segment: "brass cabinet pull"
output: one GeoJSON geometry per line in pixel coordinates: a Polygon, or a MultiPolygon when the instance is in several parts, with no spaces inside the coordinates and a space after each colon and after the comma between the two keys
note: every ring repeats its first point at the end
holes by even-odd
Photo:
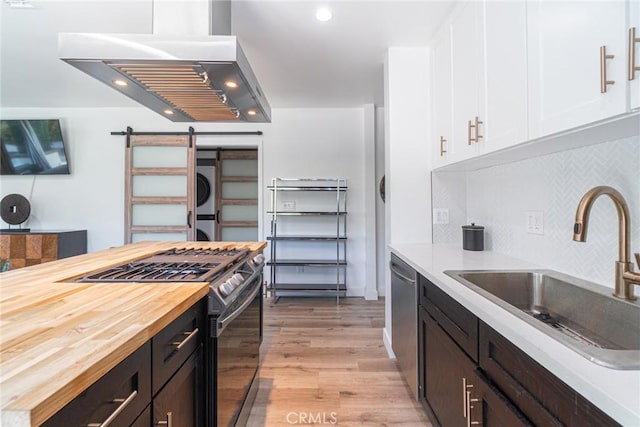
{"type": "Polygon", "coordinates": [[[629,44],[628,42],[629,50],[628,59],[629,63],[628,70],[628,80],[635,80],[635,71],[640,71],[640,66],[635,66],[635,49],[636,43],[640,43],[640,37],[636,37],[636,28],[632,26],[629,30],[629,44]]]}
{"type": "Polygon", "coordinates": [[[176,346],[176,351],[179,350],[190,340],[199,332],[198,328],[195,328],[193,331],[189,332],[183,332],[183,335],[187,335],[185,339],[179,342],[172,342],[171,344],[175,346],[176,346]]]}
{"type": "Polygon", "coordinates": [[[480,129],[479,125],[484,123],[481,121],[480,121],[478,116],[475,116],[475,124],[474,126],[476,134],[475,141],[477,144],[482,137],[483,139],[483,135],[480,135],[480,129]]]}
{"type": "Polygon", "coordinates": [[[444,149],[444,143],[446,143],[446,139],[442,136],[440,136],[440,154],[441,158],[446,152],[447,154],[447,150],[444,149]]]}
{"type": "Polygon", "coordinates": [[[172,414],[172,412],[167,412],[166,417],[167,415],[166,421],[159,421],[155,424],[169,427],[173,427],[172,414]]]}
{"type": "Polygon", "coordinates": [[[616,55],[606,54],[606,46],[600,46],[600,60],[601,82],[600,93],[607,93],[607,86],[615,84],[615,80],[607,80],[606,69],[606,61],[609,59],[613,59],[616,55]]]}
{"type": "Polygon", "coordinates": [[[470,404],[473,402],[478,402],[479,400],[480,399],[471,398],[471,392],[467,390],[466,395],[467,410],[466,408],[467,415],[466,417],[467,421],[467,427],[471,427],[473,425],[477,425],[481,423],[478,421],[472,421],[471,418],[471,409],[475,408],[470,404]]]}
{"type": "Polygon", "coordinates": [[[479,125],[484,123],[480,121],[478,116],[475,116],[473,123],[473,125],[471,120],[468,121],[468,145],[470,145],[475,142],[475,143],[479,143],[479,139],[483,138],[483,135],[480,135],[479,125]],[[472,129],[476,130],[475,131],[475,137],[472,136],[472,129]]]}
{"type": "Polygon", "coordinates": [[[467,419],[467,389],[466,378],[462,378],[463,398],[463,417],[467,419]]]}
{"type": "Polygon", "coordinates": [[[469,388],[473,388],[473,384],[468,384],[466,378],[464,377],[462,378],[463,392],[463,417],[466,418],[470,415],[468,411],[469,409],[469,404],[468,399],[470,395],[470,391],[468,391],[469,388]]]}
{"type": "Polygon", "coordinates": [[[137,390],[134,390],[126,399],[118,398],[113,399],[110,403],[121,403],[109,416],[104,422],[100,423],[91,423],[87,424],[87,427],[106,427],[110,425],[115,419],[133,400],[137,395],[137,390]]]}

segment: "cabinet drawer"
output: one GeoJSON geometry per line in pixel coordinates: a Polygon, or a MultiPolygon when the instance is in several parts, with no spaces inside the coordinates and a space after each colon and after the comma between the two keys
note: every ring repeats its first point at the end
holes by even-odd
{"type": "Polygon", "coordinates": [[[153,371],[152,392],[154,396],[184,362],[202,342],[204,335],[204,324],[205,308],[203,302],[201,301],[188,310],[151,339],[152,350],[152,367],[153,371]]]}
{"type": "Polygon", "coordinates": [[[204,402],[202,397],[204,389],[203,360],[203,351],[201,345],[187,360],[154,398],[152,411],[153,415],[153,426],[160,425],[164,422],[169,426],[199,427],[203,426],[204,402]]]}
{"type": "Polygon", "coordinates": [[[135,352],[111,370],[68,404],[51,418],[42,425],[48,427],[56,426],[65,427],[86,426],[90,424],[100,425],[110,419],[112,425],[125,426],[130,426],[142,411],[149,405],[151,398],[151,371],[150,362],[151,354],[150,343],[147,342],[135,352]]]}
{"type": "Polygon", "coordinates": [[[570,387],[532,359],[502,336],[484,323],[480,321],[480,335],[479,364],[494,385],[520,409],[522,413],[536,425],[614,426],[618,424],[570,387]]]}
{"type": "Polygon", "coordinates": [[[420,293],[426,295],[426,306],[427,310],[446,332],[474,361],[478,362],[478,321],[477,317],[435,285],[426,279],[421,277],[420,293]]]}

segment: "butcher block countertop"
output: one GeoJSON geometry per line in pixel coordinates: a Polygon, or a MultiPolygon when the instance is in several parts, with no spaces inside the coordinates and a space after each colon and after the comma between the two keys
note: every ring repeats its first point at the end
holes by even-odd
{"type": "Polygon", "coordinates": [[[39,425],[59,410],[89,386],[127,357],[208,293],[208,283],[74,283],[73,279],[89,272],[143,257],[165,249],[176,247],[245,248],[251,251],[260,251],[267,245],[263,242],[140,242],[134,244],[64,259],[0,274],[0,425],[16,427],[39,425]]]}

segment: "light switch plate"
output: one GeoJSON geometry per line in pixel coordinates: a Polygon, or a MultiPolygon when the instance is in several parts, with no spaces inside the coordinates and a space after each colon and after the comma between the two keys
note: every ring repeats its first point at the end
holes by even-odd
{"type": "Polygon", "coordinates": [[[530,234],[537,234],[541,235],[544,234],[544,219],[542,211],[525,211],[526,219],[526,232],[530,234]]]}
{"type": "Polygon", "coordinates": [[[449,210],[445,208],[434,208],[433,211],[433,223],[436,224],[449,224],[449,210]]]}

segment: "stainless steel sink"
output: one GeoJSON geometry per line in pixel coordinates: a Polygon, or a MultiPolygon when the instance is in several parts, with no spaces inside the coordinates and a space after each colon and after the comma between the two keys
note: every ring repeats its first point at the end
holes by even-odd
{"type": "Polygon", "coordinates": [[[610,368],[627,370],[640,369],[640,304],[616,298],[611,295],[612,289],[550,270],[505,271],[495,270],[465,271],[445,271],[445,273],[563,344],[571,348],[593,362],[610,368]]]}

